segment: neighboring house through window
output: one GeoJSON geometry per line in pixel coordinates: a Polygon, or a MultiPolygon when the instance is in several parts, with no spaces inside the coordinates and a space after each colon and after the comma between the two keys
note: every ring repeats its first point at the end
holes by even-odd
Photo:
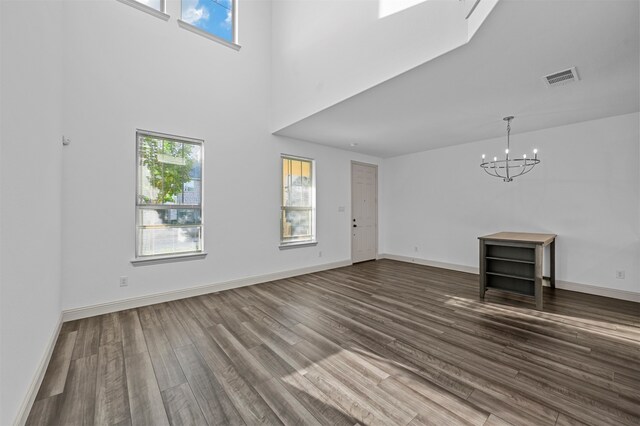
{"type": "Polygon", "coordinates": [[[281,192],[282,196],[280,228],[281,242],[281,247],[312,243],[316,243],[315,226],[315,162],[311,159],[283,155],[281,159],[282,165],[282,173],[281,192]]]}
{"type": "Polygon", "coordinates": [[[137,185],[136,208],[136,258],[203,252],[202,188],[203,141],[143,131],[137,131],[137,185]]]}

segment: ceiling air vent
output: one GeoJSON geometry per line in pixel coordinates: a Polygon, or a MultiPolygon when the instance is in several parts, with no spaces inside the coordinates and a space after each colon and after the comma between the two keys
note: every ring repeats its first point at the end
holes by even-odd
{"type": "Polygon", "coordinates": [[[565,85],[579,80],[576,68],[572,66],[572,68],[554,73],[546,76],[543,78],[545,82],[548,87],[552,87],[565,85]]]}

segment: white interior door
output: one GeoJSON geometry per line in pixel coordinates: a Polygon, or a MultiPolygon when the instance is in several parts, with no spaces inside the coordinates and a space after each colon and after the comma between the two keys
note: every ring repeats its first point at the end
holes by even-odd
{"type": "Polygon", "coordinates": [[[368,260],[376,259],[377,255],[377,166],[352,162],[351,171],[352,193],[352,220],[351,224],[352,244],[352,263],[360,262],[368,260]]]}

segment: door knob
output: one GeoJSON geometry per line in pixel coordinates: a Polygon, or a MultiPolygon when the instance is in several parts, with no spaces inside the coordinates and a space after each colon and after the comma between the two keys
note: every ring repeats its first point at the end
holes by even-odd
{"type": "Polygon", "coordinates": [[[353,224],[353,227],[355,228],[358,226],[355,224],[353,224]]]}

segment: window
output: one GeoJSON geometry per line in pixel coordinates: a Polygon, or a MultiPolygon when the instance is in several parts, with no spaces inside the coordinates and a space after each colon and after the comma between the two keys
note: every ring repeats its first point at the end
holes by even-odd
{"type": "Polygon", "coordinates": [[[117,0],[122,3],[127,4],[137,9],[145,12],[164,20],[168,20],[170,16],[165,13],[165,6],[166,0],[117,0]]]}
{"type": "Polygon", "coordinates": [[[157,10],[161,12],[164,12],[165,8],[164,4],[164,0],[135,0],[138,1],[138,2],[157,10]]]}
{"type": "Polygon", "coordinates": [[[203,252],[202,187],[203,141],[148,132],[137,131],[137,185],[136,208],[136,258],[203,252]]]}
{"type": "Polygon", "coordinates": [[[235,44],[235,20],[236,0],[182,0],[181,21],[198,30],[197,32],[208,37],[211,35],[218,39],[233,45],[235,44]]]}
{"type": "Polygon", "coordinates": [[[281,246],[309,243],[315,243],[315,189],[314,160],[283,155],[281,159],[282,163],[282,194],[281,217],[281,246]]]}

